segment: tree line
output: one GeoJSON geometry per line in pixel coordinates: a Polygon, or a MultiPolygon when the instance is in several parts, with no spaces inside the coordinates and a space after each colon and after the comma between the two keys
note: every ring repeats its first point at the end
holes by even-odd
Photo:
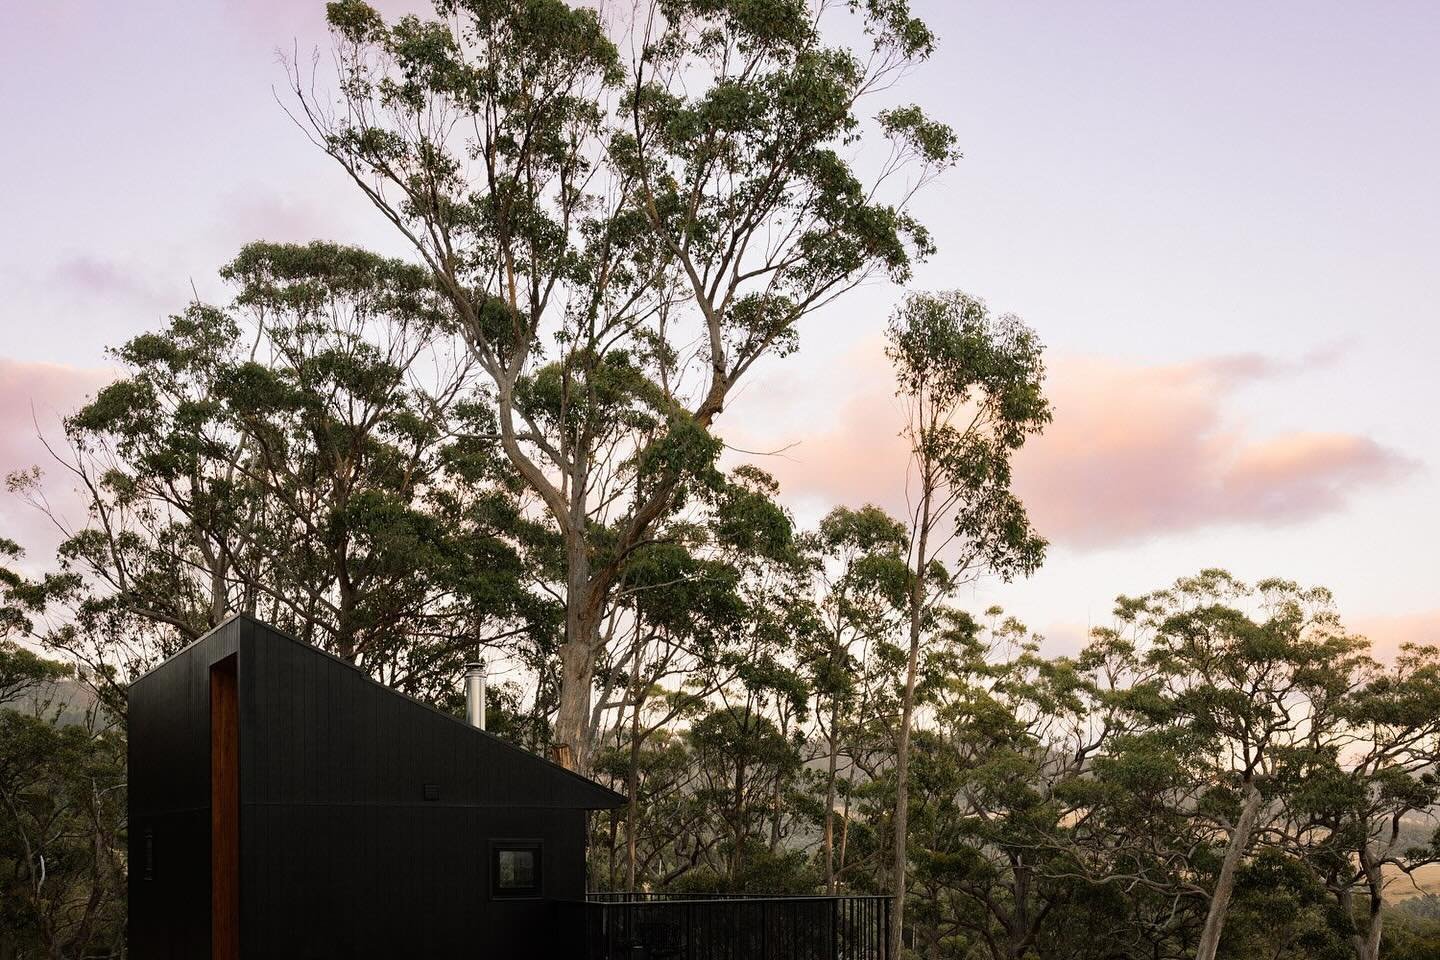
{"type": "MultiPolygon", "coordinates": [[[[235,610],[258,616],[410,695],[458,713],[460,665],[481,655],[506,671],[491,692],[492,730],[620,788],[630,805],[591,824],[591,885],[598,889],[883,893],[895,897],[892,956],[1015,958],[1428,956],[1438,934],[1393,902],[1403,877],[1433,861],[1440,671],[1433,648],[1410,648],[1384,669],[1343,626],[1327,593],[1277,579],[1249,586],[1215,569],[1117,604],[1114,620],[1074,656],[1045,656],[1040,639],[1002,611],[966,611],[956,598],[976,578],[1026,576],[1042,563],[1047,545],[1010,489],[1011,456],[1050,421],[1041,344],[1026,324],[960,292],[907,295],[886,330],[910,462],[896,477],[908,514],[855,503],[800,530],[762,467],[725,458],[723,410],[757,363],[783,363],[810,317],[871,279],[904,284],[934,246],[911,201],[959,156],[954,132],[893,96],[908,70],[933,54],[936,38],[902,1],[660,0],[615,23],[556,0],[438,0],[434,17],[387,21],[360,0],[329,3],[336,73],[327,89],[317,63],[289,62],[291,116],[411,251],[406,260],[332,243],[251,243],[223,268],[227,300],[194,304],[113,352],[125,375],[69,417],[52,466],[87,504],[42,573],[22,576],[19,544],[1,541],[0,790],[10,816],[0,830],[1,956],[119,956],[123,951],[125,686],[235,610]],[[78,685],[93,695],[78,715],[57,692],[78,685]]],[[[10,489],[48,510],[40,473],[11,476],[10,489]]]]}
{"type": "MultiPolygon", "coordinates": [[[[908,421],[912,515],[896,517],[873,505],[836,507],[811,530],[796,526],[770,477],[753,464],[721,470],[714,442],[683,482],[684,499],[627,558],[605,613],[590,699],[589,772],[627,794],[629,805],[592,823],[590,879],[595,889],[892,894],[905,882],[904,948],[923,958],[1424,956],[1435,925],[1396,906],[1408,875],[1435,862],[1436,752],[1440,747],[1440,652],[1410,647],[1385,666],[1342,623],[1328,593],[1279,579],[1248,585],[1216,569],[1116,603],[1113,619],[1072,656],[1046,656],[1040,638],[1002,610],[965,610],[958,589],[978,576],[1026,574],[1043,559],[1044,544],[1009,491],[1008,455],[1047,420],[1040,346],[1027,327],[962,294],[911,295],[891,318],[888,343],[908,421]]],[[[555,744],[564,624],[564,545],[499,451],[486,392],[453,344],[424,271],[348,247],[253,244],[224,270],[236,293],[225,307],[196,305],[115,350],[128,373],[67,419],[65,465],[89,498],[87,523],[67,535],[46,575],[21,576],[19,545],[5,542],[0,773],[6,926],[14,955],[119,956],[123,937],[124,685],[238,609],[264,618],[416,697],[460,713],[460,665],[480,653],[510,672],[491,691],[492,730],[536,752],[555,744]],[[60,683],[88,688],[79,710],[55,695],[60,683]]],[[[11,478],[16,491],[40,497],[32,472],[11,478]]]]}

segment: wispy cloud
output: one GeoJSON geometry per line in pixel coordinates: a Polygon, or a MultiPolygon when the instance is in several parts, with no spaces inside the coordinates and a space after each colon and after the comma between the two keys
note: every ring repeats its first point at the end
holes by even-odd
{"type": "MultiPolygon", "coordinates": [[[[1300,523],[1343,510],[1355,495],[1404,477],[1419,466],[1413,459],[1363,436],[1326,430],[1322,421],[1314,429],[1260,437],[1233,411],[1235,394],[1250,384],[1328,363],[1326,353],[1291,362],[1256,354],[1218,356],[1184,364],[1152,365],[1115,359],[1066,356],[1052,358],[1049,392],[1055,407],[1055,422],[1019,454],[1016,465],[1016,486],[1040,531],[1057,543],[1080,549],[1097,549],[1191,530],[1229,524],[1276,526],[1300,523]]],[[[788,495],[833,503],[873,502],[903,512],[905,451],[897,435],[901,421],[884,356],[874,342],[851,359],[842,379],[851,385],[834,427],[811,433],[783,456],[768,458],[761,464],[776,475],[788,495]]],[[[764,444],[748,437],[750,447],[764,444]]]]}
{"type": "Polygon", "coordinates": [[[89,253],[82,253],[63,257],[54,268],[52,278],[62,291],[80,299],[114,301],[118,300],[148,307],[163,307],[165,297],[155,288],[141,269],[89,253]]]}

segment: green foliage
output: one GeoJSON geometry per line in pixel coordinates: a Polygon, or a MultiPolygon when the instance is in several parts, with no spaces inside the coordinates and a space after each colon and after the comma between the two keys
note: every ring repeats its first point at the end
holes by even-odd
{"type": "Polygon", "coordinates": [[[1388,931],[1380,955],[1387,960],[1427,960],[1440,954],[1440,923],[1402,918],[1388,931]]]}
{"type": "Polygon", "coordinates": [[[46,659],[12,641],[0,639],[0,708],[15,702],[30,693],[71,675],[73,669],[67,664],[46,659]]]}
{"type": "Polygon", "coordinates": [[[221,272],[235,287],[234,301],[223,307],[193,304],[160,331],[139,335],[114,352],[129,372],[66,421],[78,471],[92,495],[91,522],[60,547],[61,580],[52,580],[48,601],[72,608],[73,620],[46,640],[90,664],[113,709],[123,713],[123,682],[237,610],[252,611],[308,642],[336,653],[410,693],[434,698],[487,635],[527,632],[538,649],[546,644],[557,619],[553,606],[526,590],[528,550],[540,545],[514,497],[516,478],[481,431],[494,431],[488,400],[476,387],[468,361],[449,347],[453,313],[425,269],[356,249],[319,242],[306,245],[251,243],[221,272]]]}
{"type": "MultiPolygon", "coordinates": [[[[891,318],[886,351],[895,369],[898,395],[908,410],[903,436],[910,448],[906,495],[910,503],[907,594],[908,634],[904,648],[895,650],[906,665],[898,692],[892,873],[894,919],[889,936],[888,952],[899,953],[907,897],[910,740],[917,699],[924,692],[917,684],[926,634],[969,632],[974,622],[948,613],[938,605],[967,580],[990,572],[1006,580],[1033,572],[1043,560],[1046,541],[1032,529],[1022,502],[1011,492],[1010,460],[1028,436],[1039,432],[1051,418],[1042,391],[1044,370],[1038,338],[1016,317],[992,318],[983,303],[962,293],[911,294],[891,318]]],[[[910,110],[890,115],[888,121],[923,139],[933,136],[910,110]]]]}
{"type": "Polygon", "coordinates": [[[125,813],[124,741],[115,731],[95,732],[84,726],[60,724],[51,719],[0,707],[0,952],[14,956],[81,957],[121,956],[124,948],[125,873],[123,828],[125,813]]]}
{"type": "MultiPolygon", "coordinates": [[[[801,321],[871,277],[903,282],[935,245],[908,200],[959,156],[954,132],[912,105],[870,103],[937,44],[904,0],[657,0],[622,43],[597,10],[556,0],[437,0],[434,17],[386,18],[360,0],[327,5],[340,70],[333,104],[294,74],[298,117],[414,250],[411,262],[331,243],[247,245],[222,272],[233,298],[189,307],[113,352],[127,372],[66,422],[76,477],[90,495],[88,522],[60,546],[54,571],[34,579],[17,572],[20,546],[0,538],[0,706],[0,750],[0,953],[114,956],[123,926],[124,683],[237,609],[256,613],[405,691],[458,713],[457,667],[483,647],[515,675],[490,687],[490,728],[532,750],[560,740],[634,802],[592,825],[590,852],[596,887],[761,893],[890,892],[909,878],[904,925],[919,956],[973,960],[1152,960],[1190,955],[1217,903],[1225,921],[1220,956],[1375,960],[1354,945],[1382,936],[1385,957],[1432,957],[1439,948],[1428,899],[1393,908],[1392,879],[1440,860],[1430,821],[1440,804],[1440,652],[1415,646],[1382,670],[1341,624],[1327,592],[1276,579],[1249,585],[1215,569],[1116,604],[1115,620],[1074,657],[1051,657],[1018,619],[952,605],[974,577],[1030,575],[1047,549],[1011,488],[1013,455],[1050,422],[1041,345],[1031,329],[964,293],[912,294],[893,315],[887,337],[921,496],[903,521],[872,505],[834,508],[813,530],[798,531],[774,480],[755,466],[725,467],[719,416],[755,364],[799,349],[801,321]],[[45,691],[70,677],[99,695],[81,723],[65,723],[45,691]],[[878,166],[861,159],[877,141],[890,149],[878,166]]],[[[35,497],[40,478],[26,471],[10,485],[35,497]]]]}
{"type": "Polygon", "coordinates": [[[493,395],[500,449],[560,540],[567,617],[556,732],[585,766],[596,732],[586,704],[590,685],[611,655],[601,624],[618,605],[629,558],[699,499],[724,512],[746,509],[715,465],[724,445],[712,431],[736,385],[761,358],[797,350],[801,320],[876,274],[901,282],[934,247],[928,232],[906,208],[916,189],[958,159],[953,132],[912,106],[871,111],[868,104],[904,70],[932,55],[935,39],[903,0],[814,5],[798,0],[658,0],[639,10],[623,39],[596,10],[552,0],[437,0],[435,19],[406,16],[389,22],[362,1],[346,0],[328,5],[339,70],[336,104],[327,102],[291,63],[296,108],[316,143],[340,164],[418,255],[493,395]],[[888,147],[888,159],[866,180],[854,158],[867,142],[888,147]]]}
{"type": "Polygon", "coordinates": [[[1220,956],[1231,958],[1246,958],[1260,955],[1298,960],[1350,960],[1354,955],[1350,946],[1335,928],[1333,899],[1303,863],[1275,849],[1260,852],[1241,872],[1220,956]]]}
{"type": "Polygon", "coordinates": [[[887,351],[895,368],[899,393],[912,408],[908,433],[922,486],[933,490],[931,514],[952,519],[963,571],[976,564],[1004,578],[1032,573],[1043,560],[1046,541],[1031,527],[1022,504],[1011,491],[1011,456],[1050,421],[1051,410],[1043,394],[1044,369],[1041,345],[1034,333],[1013,315],[993,316],[983,302],[960,292],[910,295],[891,320],[887,351]]]}

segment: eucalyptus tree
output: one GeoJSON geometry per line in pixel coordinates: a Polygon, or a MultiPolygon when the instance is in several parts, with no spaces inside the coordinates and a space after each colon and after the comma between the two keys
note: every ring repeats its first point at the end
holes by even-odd
{"type": "Polygon", "coordinates": [[[476,395],[469,357],[450,348],[448,303],[436,293],[427,270],[350,248],[316,243],[305,246],[250,244],[222,272],[237,292],[225,307],[194,303],[163,329],[135,337],[113,353],[128,372],[65,422],[73,456],[66,464],[89,501],[87,523],[68,531],[48,601],[68,614],[56,620],[44,639],[87,666],[87,675],[111,690],[236,611],[252,612],[416,695],[436,697],[476,642],[546,625],[544,602],[528,589],[523,508],[509,467],[483,438],[489,407],[476,395]]]}
{"type": "Polygon", "coordinates": [[[895,742],[895,798],[893,832],[892,882],[895,899],[889,949],[899,956],[906,888],[909,749],[921,650],[925,636],[934,626],[937,604],[961,583],[988,573],[1007,579],[1033,572],[1043,560],[1046,542],[1031,526],[1024,507],[1011,490],[1011,459],[1017,450],[1050,421],[1050,407],[1043,394],[1043,350],[1035,334],[1015,315],[994,316],[983,302],[960,292],[910,295],[889,322],[887,352],[895,368],[898,394],[908,413],[903,434],[911,453],[908,474],[908,648],[895,742]]]}
{"type": "MultiPolygon", "coordinates": [[[[661,727],[642,739],[640,750],[632,752],[627,742],[597,750],[594,774],[621,785],[633,781],[636,801],[623,814],[617,810],[610,820],[610,832],[603,861],[598,863],[599,844],[591,849],[596,876],[608,877],[608,889],[665,890],[708,865],[713,851],[724,839],[723,832],[714,829],[715,817],[696,797],[700,776],[685,731],[677,726],[661,727]],[[623,838],[619,832],[623,817],[628,817],[623,838]]],[[[700,704],[685,696],[684,703],[691,716],[701,714],[700,704]]],[[[651,698],[648,703],[666,705],[670,695],[661,693],[651,698]]]]}
{"type": "Polygon", "coordinates": [[[634,553],[615,605],[629,613],[628,637],[610,644],[610,660],[599,669],[602,694],[597,710],[614,708],[617,716],[614,728],[616,745],[624,752],[622,787],[629,801],[625,813],[625,888],[637,890],[637,847],[642,807],[651,792],[651,784],[641,785],[647,741],[676,723],[702,713],[706,698],[731,676],[721,659],[726,627],[742,616],[737,570],[722,561],[700,557],[680,543],[672,541],[652,545],[634,553]],[[618,687],[618,702],[610,702],[618,687]]]}
{"type": "Polygon", "coordinates": [[[1197,960],[1212,960],[1217,954],[1236,883],[1253,853],[1283,831],[1296,789],[1319,755],[1336,747],[1346,736],[1346,714],[1364,658],[1365,641],[1344,631],[1328,591],[1274,579],[1248,585],[1219,570],[1207,570],[1144,597],[1118,599],[1116,621],[1136,646],[1138,678],[1125,694],[1125,706],[1136,724],[1097,765],[1096,807],[1085,820],[1083,836],[1105,850],[1108,861],[1096,869],[1112,879],[1176,890],[1202,904],[1203,920],[1194,951],[1197,960]]]}
{"type": "Polygon", "coordinates": [[[43,609],[45,591],[43,585],[31,581],[7,564],[23,558],[23,550],[13,541],[0,537],[0,708],[20,700],[33,692],[68,676],[72,671],[69,665],[45,659],[18,642],[30,638],[34,628],[33,617],[39,607],[43,609]]]}
{"type": "Polygon", "coordinates": [[[1224,957],[1265,957],[1277,960],[1347,960],[1350,948],[1339,931],[1333,901],[1302,859],[1281,848],[1268,846],[1257,851],[1239,872],[1220,955],[1224,957]]]}
{"type": "Polygon", "coordinates": [[[726,643],[718,652],[724,680],[716,686],[705,714],[694,719],[687,734],[702,774],[701,799],[720,816],[728,831],[724,877],[732,885],[760,858],[759,851],[777,852],[788,815],[786,799],[801,775],[801,744],[812,691],[799,660],[820,626],[809,593],[809,567],[794,538],[793,522],[771,499],[779,491],[767,476],[745,467],[749,479],[738,507],[717,516],[720,536],[733,547],[729,560],[739,572],[740,616],[727,625],[726,643]]]}
{"type": "Polygon", "coordinates": [[[123,850],[125,822],[125,747],[117,729],[98,729],[0,706],[0,955],[66,958],[122,956],[124,951],[126,868],[123,850]]]}
{"type": "MultiPolygon", "coordinates": [[[[82,722],[71,722],[49,695],[55,684],[73,674],[72,665],[40,657],[13,639],[28,636],[36,586],[0,564],[0,956],[73,957],[118,955],[123,950],[125,869],[122,852],[125,809],[124,743],[118,732],[96,711],[86,713],[82,722]]],[[[0,537],[0,559],[20,557],[19,548],[0,537]]]]}
{"type": "Polygon", "coordinates": [[[1077,913],[1114,898],[1077,875],[1067,841],[1068,829],[1085,812],[1073,802],[1070,786],[1087,778],[1113,732],[1116,719],[1109,701],[1109,652],[1092,646],[1076,657],[1047,658],[1040,654],[1041,638],[996,607],[978,619],[957,611],[942,611],[939,627],[927,648],[916,694],[929,722],[918,726],[911,806],[911,849],[915,862],[911,901],[917,937],[935,943],[954,936],[965,937],[994,960],[1010,960],[1051,953],[1052,926],[1078,924],[1077,913]]]}
{"type": "Polygon", "coordinates": [[[17,542],[0,536],[0,640],[8,640],[12,637],[23,635],[31,629],[31,621],[27,615],[30,604],[26,596],[27,580],[10,565],[24,558],[24,551],[17,542]]]}
{"type": "Polygon", "coordinates": [[[607,642],[602,624],[628,559],[676,509],[684,487],[710,467],[721,446],[709,433],[737,385],[761,359],[794,351],[799,322],[872,276],[906,279],[914,258],[931,252],[931,237],[905,207],[916,189],[956,157],[953,133],[912,106],[873,109],[910,66],[930,56],[935,39],[901,0],[841,3],[794,0],[654,0],[637,4],[628,23],[612,27],[594,10],[551,0],[437,0],[435,19],[405,17],[390,23],[360,0],[329,4],[339,75],[334,95],[320,92],[311,72],[291,64],[296,120],[413,249],[451,305],[466,345],[494,391],[496,437],[564,544],[566,616],[555,736],[583,768],[590,739],[592,682],[607,642]],[[876,139],[888,142],[863,180],[848,157],[876,139]]]}
{"type": "Polygon", "coordinates": [[[646,740],[668,726],[703,715],[708,700],[738,678],[746,659],[757,652],[754,634],[781,609],[804,610],[803,599],[790,589],[788,604],[779,603],[772,589],[793,584],[794,576],[766,577],[773,570],[792,571],[798,568],[791,519],[775,500],[778,488],[772,479],[754,467],[742,466],[710,485],[703,508],[690,524],[668,523],[662,538],[633,552],[612,605],[611,618],[625,619],[628,638],[610,644],[599,672],[601,696],[595,708],[597,727],[603,710],[616,710],[615,738],[630,752],[626,785],[630,802],[626,815],[627,881],[632,890],[636,882],[634,826],[639,818],[639,760],[646,740]]]}
{"type": "MultiPolygon", "coordinates": [[[[810,676],[815,704],[813,714],[825,754],[821,864],[827,894],[836,890],[836,804],[840,783],[840,761],[854,732],[870,719],[865,713],[866,667],[870,661],[868,648],[884,640],[898,626],[904,607],[908,578],[904,555],[907,540],[904,525],[871,504],[860,508],[836,507],[804,539],[804,546],[815,564],[821,629],[815,631],[813,644],[802,651],[810,676]]],[[[854,771],[853,758],[845,789],[847,798],[854,771]]]]}
{"type": "Polygon", "coordinates": [[[71,675],[73,671],[69,665],[44,658],[15,642],[0,637],[0,707],[21,701],[29,695],[71,675]]]}
{"type": "Polygon", "coordinates": [[[1310,867],[1336,901],[1345,935],[1357,960],[1379,960],[1386,923],[1393,902],[1388,889],[1440,859],[1440,776],[1440,648],[1407,644],[1388,668],[1368,663],[1344,709],[1345,732],[1332,742],[1319,744],[1291,803],[1289,830],[1281,832],[1288,851],[1310,867]]]}
{"type": "MultiPolygon", "coordinates": [[[[675,745],[670,733],[705,717],[730,694],[740,692],[757,664],[770,663],[779,678],[812,631],[814,616],[805,589],[808,570],[795,540],[793,520],[777,501],[778,485],[761,470],[744,464],[723,476],[705,478],[686,513],[659,526],[655,540],[633,552],[617,587],[606,623],[606,655],[597,668],[598,697],[592,711],[602,750],[595,760],[600,771],[618,779],[630,798],[624,823],[626,885],[633,887],[641,881],[638,829],[650,817],[641,809],[653,795],[646,768],[660,757],[647,754],[647,742],[656,737],[675,745]]],[[[765,695],[753,705],[785,726],[795,717],[783,701],[765,695]]]]}

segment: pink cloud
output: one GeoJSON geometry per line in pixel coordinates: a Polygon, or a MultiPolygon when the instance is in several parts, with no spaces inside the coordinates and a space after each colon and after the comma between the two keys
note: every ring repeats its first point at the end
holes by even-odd
{"type": "Polygon", "coordinates": [[[1143,366],[1106,360],[1062,358],[1055,364],[1049,389],[1055,406],[1055,422],[1045,435],[1032,442],[1017,458],[1017,489],[1030,505],[1037,525],[1052,539],[1084,547],[1095,547],[1221,524],[1281,525],[1300,522],[1342,510],[1354,492],[1399,478],[1416,466],[1411,460],[1363,436],[1321,432],[1300,432],[1256,438],[1226,409],[1230,394],[1248,382],[1285,371],[1254,357],[1228,357],[1180,365],[1143,366]]]}
{"type": "MultiPolygon", "coordinates": [[[[1417,467],[1413,461],[1363,436],[1330,432],[1296,432],[1257,438],[1228,410],[1230,395],[1248,383],[1325,362],[1322,354],[1292,364],[1257,355],[1234,355],[1181,364],[1147,365],[1108,358],[1052,357],[1048,390],[1055,409],[1055,422],[1016,457],[1016,486],[1040,531],[1055,542],[1079,548],[1096,548],[1228,523],[1273,526],[1298,523],[1342,510],[1356,492],[1398,479],[1417,467]]],[[[810,434],[786,454],[761,461],[790,495],[841,503],[873,502],[903,514],[905,449],[897,434],[902,420],[882,351],[873,341],[850,359],[838,378],[851,384],[835,428],[810,434]]],[[[764,448],[751,438],[746,447],[764,448]]]]}
{"type": "Polygon", "coordinates": [[[797,442],[782,434],[778,443],[756,438],[768,415],[755,407],[788,406],[791,401],[803,401],[805,393],[795,394],[793,381],[784,380],[758,404],[748,402],[736,412],[736,419],[749,427],[727,431],[724,436],[746,451],[780,451],[769,456],[737,458],[752,461],[776,477],[786,495],[818,498],[832,504],[873,502],[899,514],[904,514],[903,479],[906,449],[898,434],[902,416],[888,381],[888,369],[872,364],[869,350],[852,354],[834,380],[849,386],[848,393],[836,412],[840,426],[830,431],[806,427],[797,442]]]}
{"type": "MultiPolygon", "coordinates": [[[[56,364],[21,361],[0,357],[0,478],[39,465],[46,475],[45,494],[52,506],[74,522],[80,521],[83,505],[61,478],[63,470],[54,462],[41,437],[59,451],[64,451],[61,421],[116,376],[111,371],[56,364]]],[[[58,535],[49,521],[37,509],[0,488],[0,534],[20,542],[29,554],[32,565],[42,561],[46,552],[58,542],[58,535]]]]}
{"type": "Polygon", "coordinates": [[[1238,452],[1223,483],[1223,493],[1241,515],[1253,514],[1255,519],[1282,520],[1340,509],[1351,488],[1387,481],[1405,471],[1410,464],[1368,438],[1339,434],[1295,434],[1252,445],[1238,452]]]}

